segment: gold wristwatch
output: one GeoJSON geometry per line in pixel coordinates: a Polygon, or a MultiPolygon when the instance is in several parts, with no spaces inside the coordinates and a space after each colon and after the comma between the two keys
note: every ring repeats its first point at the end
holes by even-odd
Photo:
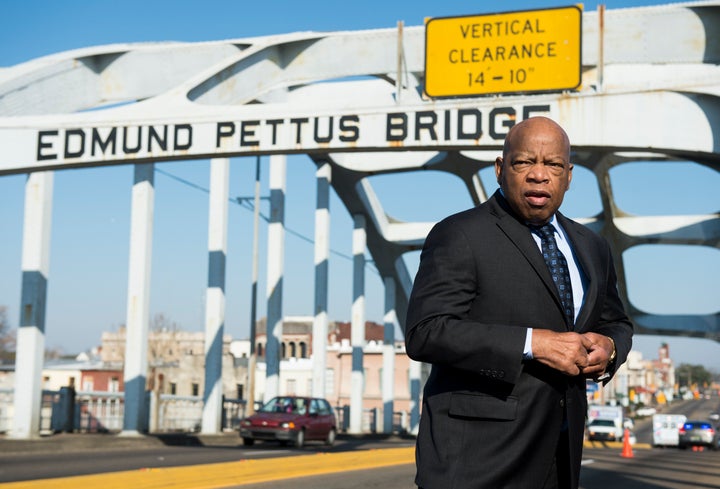
{"type": "Polygon", "coordinates": [[[615,360],[616,356],[616,349],[614,339],[613,341],[612,337],[607,336],[607,337],[610,341],[612,345],[612,351],[608,361],[608,364],[612,363],[615,360]]]}

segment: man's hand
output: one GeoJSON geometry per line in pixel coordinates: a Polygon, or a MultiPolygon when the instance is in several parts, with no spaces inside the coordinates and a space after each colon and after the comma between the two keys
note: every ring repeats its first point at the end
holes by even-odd
{"type": "MultiPolygon", "coordinates": [[[[590,356],[593,355],[593,361],[598,362],[599,352],[592,352],[593,342],[587,336],[572,332],[559,333],[543,329],[534,329],[532,336],[532,350],[533,358],[540,362],[573,377],[583,372],[590,364],[590,356]]],[[[607,363],[608,353],[605,363],[607,363]]]]}
{"type": "Polygon", "coordinates": [[[583,370],[583,374],[590,378],[597,378],[605,372],[610,361],[614,346],[609,337],[597,333],[589,332],[582,335],[586,340],[589,345],[587,349],[588,357],[588,364],[583,370]]]}

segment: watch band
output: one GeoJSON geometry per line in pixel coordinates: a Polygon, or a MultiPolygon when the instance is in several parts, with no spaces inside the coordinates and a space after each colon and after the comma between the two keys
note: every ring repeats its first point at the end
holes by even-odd
{"type": "Polygon", "coordinates": [[[615,359],[617,354],[614,339],[613,341],[612,337],[607,336],[607,337],[610,341],[612,345],[612,350],[608,363],[612,363],[615,359]]]}

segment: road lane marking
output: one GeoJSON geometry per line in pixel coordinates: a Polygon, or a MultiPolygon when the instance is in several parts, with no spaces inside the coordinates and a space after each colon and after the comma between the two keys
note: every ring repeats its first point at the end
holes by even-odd
{"type": "Polygon", "coordinates": [[[146,468],[137,470],[29,481],[12,482],[0,484],[1,489],[76,489],[80,487],[89,487],[107,489],[213,489],[301,477],[407,464],[415,464],[415,447],[406,447],[334,453],[321,453],[301,456],[259,459],[178,467],[146,468]]]}

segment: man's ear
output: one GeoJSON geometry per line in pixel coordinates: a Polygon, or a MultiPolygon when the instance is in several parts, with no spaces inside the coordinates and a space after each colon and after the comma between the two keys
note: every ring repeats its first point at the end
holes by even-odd
{"type": "Polygon", "coordinates": [[[501,156],[498,156],[495,161],[495,171],[496,179],[499,186],[500,184],[502,174],[503,160],[501,156]]]}
{"type": "Polygon", "coordinates": [[[574,165],[570,163],[569,168],[568,181],[566,189],[566,191],[570,189],[570,185],[572,181],[574,165]]]}

